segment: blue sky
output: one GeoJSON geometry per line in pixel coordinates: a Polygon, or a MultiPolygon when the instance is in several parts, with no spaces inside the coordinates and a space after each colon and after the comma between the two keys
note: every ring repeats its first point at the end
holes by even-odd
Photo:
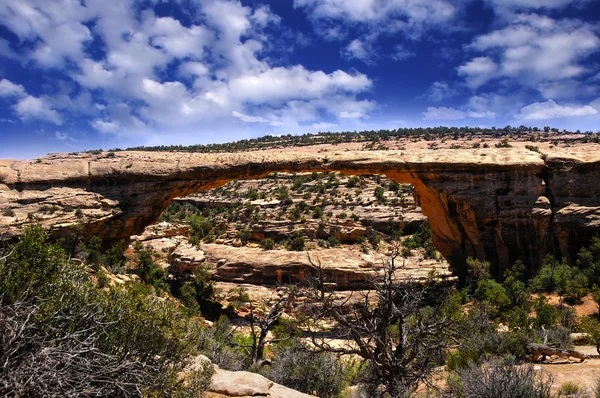
{"type": "Polygon", "coordinates": [[[534,0],[221,0],[3,0],[0,9],[0,157],[25,158],[52,152],[145,145],[223,142],[271,134],[449,125],[460,126],[549,125],[560,128],[597,131],[600,127],[600,1],[534,0]]]}

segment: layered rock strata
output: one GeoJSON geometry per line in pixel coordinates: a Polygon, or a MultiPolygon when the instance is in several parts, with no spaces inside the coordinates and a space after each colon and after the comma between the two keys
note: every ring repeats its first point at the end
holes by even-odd
{"type": "Polygon", "coordinates": [[[250,152],[205,154],[187,153],[132,152],[68,155],[53,155],[32,161],[0,160],[0,232],[4,240],[19,234],[24,224],[38,222],[60,233],[79,223],[88,236],[97,235],[106,240],[122,239],[142,232],[145,227],[155,221],[173,198],[220,186],[232,179],[262,178],[272,172],[337,171],[347,174],[384,174],[395,181],[413,184],[416,198],[429,220],[437,250],[457,265],[469,256],[489,260],[501,270],[518,259],[537,265],[546,253],[553,252],[570,258],[600,230],[600,154],[596,144],[578,144],[563,148],[539,146],[544,155],[525,149],[525,143],[515,142],[512,148],[472,148],[431,150],[421,142],[406,142],[403,150],[365,151],[352,144],[263,150],[250,152]]]}

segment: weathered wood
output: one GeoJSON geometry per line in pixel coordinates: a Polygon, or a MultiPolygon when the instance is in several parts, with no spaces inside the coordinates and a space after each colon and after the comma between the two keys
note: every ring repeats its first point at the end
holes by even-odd
{"type": "Polygon", "coordinates": [[[577,358],[582,362],[589,357],[588,356],[574,350],[561,349],[542,344],[535,343],[531,343],[526,346],[528,354],[527,359],[533,361],[538,361],[540,358],[545,359],[546,356],[557,356],[565,358],[577,358]]]}

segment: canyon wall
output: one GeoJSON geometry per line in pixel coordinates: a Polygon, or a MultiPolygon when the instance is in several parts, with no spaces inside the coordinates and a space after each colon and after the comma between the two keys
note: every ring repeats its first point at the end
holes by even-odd
{"type": "Polygon", "coordinates": [[[273,172],[336,171],[348,174],[383,174],[399,182],[412,183],[415,188],[415,195],[429,221],[437,249],[456,266],[470,256],[490,261],[498,273],[520,258],[536,267],[547,253],[558,253],[573,260],[579,248],[600,232],[600,152],[589,148],[560,150],[542,156],[521,146],[510,148],[474,148],[433,150],[410,143],[400,150],[366,151],[351,145],[325,145],[310,147],[274,149],[247,152],[202,154],[194,153],[129,152],[93,154],[50,155],[33,161],[0,160],[0,235],[4,240],[18,235],[25,225],[38,222],[60,235],[76,224],[81,224],[87,236],[96,235],[107,241],[118,240],[140,232],[157,219],[173,198],[220,186],[233,179],[261,178],[273,172]]]}

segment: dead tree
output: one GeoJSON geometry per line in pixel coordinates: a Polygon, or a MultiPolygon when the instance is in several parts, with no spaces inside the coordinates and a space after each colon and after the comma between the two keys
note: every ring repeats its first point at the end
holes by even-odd
{"type": "Polygon", "coordinates": [[[252,303],[250,305],[250,314],[246,317],[250,322],[252,341],[251,353],[253,366],[261,366],[267,363],[264,358],[265,347],[267,343],[268,332],[275,326],[281,317],[286,307],[292,301],[295,291],[294,287],[283,289],[283,294],[267,309],[266,309],[262,315],[258,314],[252,303]]]}
{"type": "Polygon", "coordinates": [[[533,343],[529,343],[526,347],[528,354],[529,354],[526,359],[533,361],[544,360],[548,356],[556,356],[566,358],[571,358],[571,357],[579,359],[581,363],[582,362],[589,357],[579,352],[574,350],[562,349],[554,347],[544,344],[533,343]]]}
{"type": "Polygon", "coordinates": [[[370,281],[370,290],[362,293],[359,303],[351,303],[352,296],[341,301],[329,288],[323,267],[312,262],[314,270],[307,278],[306,294],[314,304],[310,325],[312,343],[317,350],[360,357],[367,362],[370,371],[365,383],[372,396],[387,394],[392,397],[405,397],[422,384],[432,385],[432,376],[436,367],[443,363],[444,356],[449,346],[457,341],[458,327],[447,305],[448,287],[433,280],[418,282],[409,278],[401,281],[395,279],[396,272],[404,267],[405,260],[398,266],[399,252],[395,249],[383,264],[383,275],[370,281]],[[325,319],[333,319],[338,327],[333,331],[325,334],[319,324],[325,319]],[[334,337],[339,343],[332,344],[334,337]],[[340,346],[339,340],[347,341],[340,346]]]}

